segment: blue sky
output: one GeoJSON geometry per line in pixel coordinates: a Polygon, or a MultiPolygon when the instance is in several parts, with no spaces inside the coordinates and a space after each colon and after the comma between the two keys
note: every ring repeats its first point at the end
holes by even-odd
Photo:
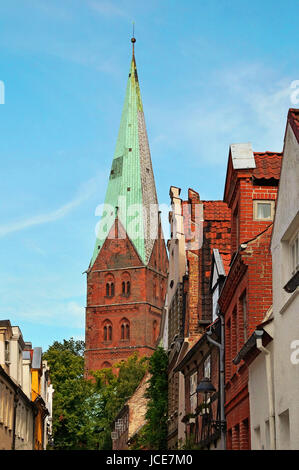
{"type": "Polygon", "coordinates": [[[0,77],[5,86],[5,104],[0,106],[1,137],[0,142],[1,170],[0,201],[0,317],[20,326],[25,340],[46,349],[53,341],[71,337],[84,339],[86,279],[82,273],[87,269],[94,247],[97,205],[103,202],[117,135],[131,55],[132,20],[135,20],[136,58],[158,194],[160,203],[169,204],[169,185],[181,186],[183,198],[189,186],[198,191],[203,199],[222,199],[229,144],[236,142],[251,142],[255,151],[272,150],[281,151],[288,107],[294,107],[290,99],[292,81],[299,80],[298,57],[299,1],[185,0],[119,1],[79,0],[11,0],[1,5],[0,26],[1,62],[0,77]]]}

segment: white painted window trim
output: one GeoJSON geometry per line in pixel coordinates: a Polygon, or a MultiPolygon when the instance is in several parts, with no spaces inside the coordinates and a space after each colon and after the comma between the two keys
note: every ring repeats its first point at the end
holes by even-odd
{"type": "Polygon", "coordinates": [[[191,413],[194,413],[196,409],[197,405],[197,395],[196,391],[197,385],[197,371],[196,371],[190,375],[190,409],[191,413]]]}
{"type": "Polygon", "coordinates": [[[291,276],[295,275],[296,273],[299,269],[299,230],[297,230],[297,231],[292,237],[289,242],[289,246],[290,264],[290,268],[291,276]],[[295,257],[298,258],[294,260],[293,251],[293,247],[295,247],[295,257]]]}
{"type": "Polygon", "coordinates": [[[253,200],[253,220],[258,221],[273,221],[274,219],[275,206],[275,202],[274,200],[264,199],[255,199],[257,200],[253,200]],[[265,204],[269,204],[271,207],[270,213],[270,217],[268,218],[260,218],[257,216],[258,212],[258,204],[260,203],[265,204]]]}
{"type": "Polygon", "coordinates": [[[211,379],[211,355],[209,354],[204,361],[203,365],[204,371],[203,369],[204,375],[204,377],[211,379]],[[208,373],[205,372],[208,370],[208,373]]]}

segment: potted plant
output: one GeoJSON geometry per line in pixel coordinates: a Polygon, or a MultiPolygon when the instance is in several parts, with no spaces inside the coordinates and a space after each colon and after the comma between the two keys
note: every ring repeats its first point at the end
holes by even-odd
{"type": "Polygon", "coordinates": [[[202,416],[209,414],[210,411],[210,407],[208,403],[204,402],[203,402],[199,404],[196,409],[196,413],[202,416]]]}

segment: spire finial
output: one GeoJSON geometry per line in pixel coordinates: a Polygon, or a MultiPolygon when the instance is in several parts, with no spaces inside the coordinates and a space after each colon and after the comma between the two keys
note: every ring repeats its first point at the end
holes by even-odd
{"type": "Polygon", "coordinates": [[[134,58],[134,44],[136,41],[135,37],[134,36],[134,28],[135,24],[133,21],[133,32],[131,40],[132,44],[132,52],[134,58]]]}

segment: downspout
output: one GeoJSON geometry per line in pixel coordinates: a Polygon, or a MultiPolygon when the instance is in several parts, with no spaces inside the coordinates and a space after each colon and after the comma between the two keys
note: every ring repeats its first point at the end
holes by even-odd
{"type": "Polygon", "coordinates": [[[221,433],[221,449],[226,451],[226,431],[225,408],[225,364],[224,360],[225,346],[225,328],[224,317],[220,310],[219,305],[217,309],[217,314],[220,319],[221,323],[221,342],[219,343],[211,338],[211,331],[207,331],[207,338],[210,343],[216,346],[219,350],[219,376],[220,406],[221,433]]]}
{"type": "Polygon", "coordinates": [[[271,355],[268,349],[265,348],[262,344],[262,336],[264,332],[260,330],[255,330],[256,342],[256,347],[265,355],[266,369],[267,385],[269,408],[269,420],[270,442],[270,446],[271,450],[276,450],[275,427],[275,420],[274,401],[272,385],[273,385],[272,378],[271,355]]]}

